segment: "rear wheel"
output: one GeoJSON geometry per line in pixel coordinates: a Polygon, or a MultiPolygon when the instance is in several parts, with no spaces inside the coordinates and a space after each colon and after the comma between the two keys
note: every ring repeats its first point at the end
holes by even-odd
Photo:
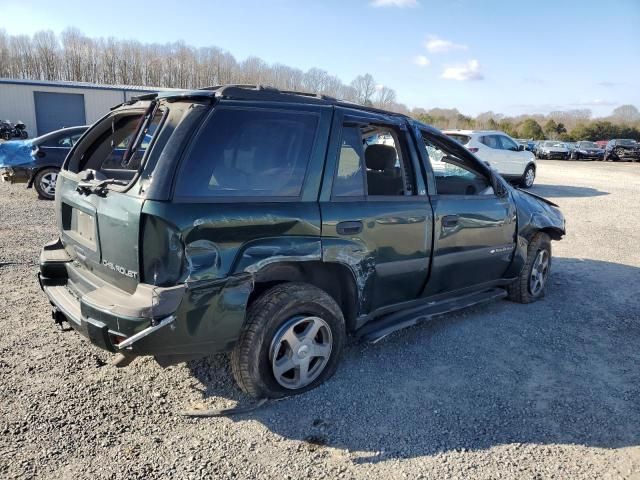
{"type": "Polygon", "coordinates": [[[231,355],[232,370],[237,383],[244,392],[256,398],[277,398],[301,393],[314,388],[329,378],[335,372],[346,337],[344,318],[338,305],[327,293],[311,285],[300,283],[288,283],[275,286],[261,295],[248,310],[246,323],[239,339],[231,355]]]}
{"type": "Polygon", "coordinates": [[[34,182],[34,186],[40,197],[44,199],[51,200],[55,198],[55,189],[59,170],[55,168],[46,168],[39,171],[36,175],[34,182]]]}
{"type": "Polygon", "coordinates": [[[521,179],[520,184],[523,188],[531,188],[534,183],[536,174],[535,169],[533,165],[529,165],[525,170],[521,179]]]}
{"type": "Polygon", "coordinates": [[[528,247],[527,258],[518,278],[515,282],[507,287],[508,294],[508,298],[513,301],[521,303],[530,303],[544,296],[546,285],[550,271],[552,254],[551,249],[551,239],[547,234],[540,232],[533,237],[528,247]]]}

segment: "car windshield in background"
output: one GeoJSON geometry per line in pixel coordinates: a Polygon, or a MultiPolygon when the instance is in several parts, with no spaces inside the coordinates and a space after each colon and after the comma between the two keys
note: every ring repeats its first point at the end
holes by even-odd
{"type": "Polygon", "coordinates": [[[544,143],[545,148],[546,147],[551,147],[566,148],[566,145],[560,142],[550,141],[548,141],[544,143]]]}
{"type": "Polygon", "coordinates": [[[578,145],[579,148],[595,149],[599,148],[598,145],[592,142],[579,142],[578,145]]]}
{"type": "Polygon", "coordinates": [[[630,139],[622,139],[617,141],[617,143],[620,145],[633,146],[637,144],[638,143],[634,140],[630,139]]]}
{"type": "Polygon", "coordinates": [[[464,145],[468,143],[470,139],[470,137],[465,135],[459,134],[447,134],[448,137],[459,142],[460,144],[464,145]]]}

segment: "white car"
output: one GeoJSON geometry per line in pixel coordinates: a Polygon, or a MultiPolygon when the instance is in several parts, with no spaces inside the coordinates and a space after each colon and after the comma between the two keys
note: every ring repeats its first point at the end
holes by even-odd
{"type": "Polygon", "coordinates": [[[504,178],[525,188],[530,188],[534,183],[536,172],[536,164],[535,157],[532,152],[525,150],[524,146],[519,144],[504,132],[498,131],[466,130],[444,130],[444,134],[460,143],[482,160],[498,171],[504,178]]]}

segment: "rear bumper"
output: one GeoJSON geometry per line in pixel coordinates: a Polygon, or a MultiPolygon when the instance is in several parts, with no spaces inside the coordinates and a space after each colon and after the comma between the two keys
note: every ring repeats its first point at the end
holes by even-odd
{"type": "Polygon", "coordinates": [[[95,345],[111,352],[122,351],[132,355],[153,355],[159,360],[164,357],[166,365],[174,362],[165,360],[205,355],[227,351],[232,348],[240,334],[244,322],[247,300],[253,288],[253,275],[246,274],[219,279],[187,283],[165,288],[139,283],[134,293],[125,292],[101,280],[72,261],[61,242],[57,240],[45,246],[41,252],[39,281],[53,308],[53,316],[56,321],[65,320],[77,331],[87,338],[95,345]]]}
{"type": "Polygon", "coordinates": [[[109,285],[88,281],[94,288],[89,291],[85,285],[81,285],[70,258],[59,240],[44,246],[40,256],[40,271],[38,275],[40,286],[47,296],[53,308],[53,316],[56,321],[66,320],[73,328],[87,338],[96,346],[113,352],[125,349],[134,353],[138,350],[136,343],[154,332],[171,324],[175,319],[175,313],[182,299],[185,289],[184,285],[167,288],[155,287],[141,283],[133,294],[129,294],[109,285]]]}

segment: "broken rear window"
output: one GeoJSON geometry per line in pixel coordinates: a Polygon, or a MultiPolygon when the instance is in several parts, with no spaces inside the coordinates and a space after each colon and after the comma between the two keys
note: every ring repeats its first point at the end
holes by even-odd
{"type": "Polygon", "coordinates": [[[162,109],[156,109],[152,103],[146,110],[127,110],[115,111],[113,115],[102,120],[94,129],[86,140],[78,146],[81,151],[75,153],[80,155],[79,159],[75,158],[70,162],[68,169],[77,173],[86,170],[94,170],[101,173],[104,178],[121,180],[125,182],[132,180],[141,167],[144,155],[152,140],[166,112],[162,109]]]}

